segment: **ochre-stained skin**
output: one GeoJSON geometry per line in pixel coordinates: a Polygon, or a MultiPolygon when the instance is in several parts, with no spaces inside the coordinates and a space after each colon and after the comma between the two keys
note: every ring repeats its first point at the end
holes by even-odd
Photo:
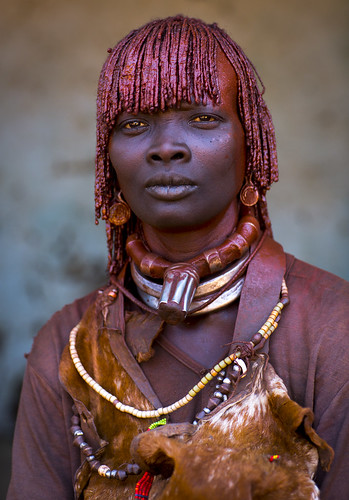
{"type": "Polygon", "coordinates": [[[150,499],[162,500],[171,499],[202,500],[212,498],[242,500],[254,499],[277,500],[307,500],[319,498],[319,491],[312,478],[316,470],[319,458],[323,467],[328,469],[334,452],[315,432],[311,427],[313,416],[311,410],[302,408],[290,399],[283,383],[269,364],[265,370],[263,357],[259,357],[252,364],[252,379],[245,391],[220,407],[197,427],[183,424],[182,433],[179,425],[168,425],[135,438],[131,447],[137,461],[146,469],[167,478],[158,477],[151,491],[150,499]],[[280,455],[277,459],[270,461],[272,455],[280,455]]]}

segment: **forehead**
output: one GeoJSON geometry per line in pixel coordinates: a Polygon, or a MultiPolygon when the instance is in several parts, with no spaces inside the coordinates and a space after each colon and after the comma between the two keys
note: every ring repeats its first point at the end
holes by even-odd
{"type": "Polygon", "coordinates": [[[121,111],[134,112],[142,111],[149,112],[177,107],[182,102],[192,102],[205,104],[205,100],[209,99],[214,102],[219,102],[220,96],[220,89],[226,86],[225,82],[235,83],[235,72],[223,52],[214,30],[199,29],[195,24],[187,24],[180,33],[174,26],[162,27],[158,33],[152,25],[150,31],[145,33],[141,30],[122,41],[114,48],[106,62],[101,75],[100,86],[103,109],[109,110],[109,119],[113,120],[113,116],[121,111]]]}
{"type": "Polygon", "coordinates": [[[218,49],[217,52],[216,62],[217,74],[217,78],[219,89],[221,102],[226,103],[231,102],[237,111],[238,91],[238,81],[236,73],[233,67],[221,49],[218,49]]]}
{"type": "Polygon", "coordinates": [[[238,91],[238,85],[236,72],[222,50],[218,46],[214,59],[214,88],[211,92],[204,77],[198,81],[198,76],[192,69],[192,74],[188,74],[183,85],[183,80],[177,72],[175,85],[173,81],[173,72],[169,66],[167,74],[161,74],[154,76],[156,72],[149,73],[149,69],[142,69],[143,77],[140,76],[136,65],[131,61],[126,61],[122,78],[139,87],[132,90],[135,98],[130,106],[130,90],[129,86],[119,85],[120,113],[126,112],[130,114],[136,114],[140,112],[153,114],[160,111],[173,110],[185,107],[186,103],[202,105],[210,104],[214,106],[231,105],[234,112],[238,111],[237,99],[238,91]],[[152,78],[152,95],[146,94],[144,82],[146,81],[148,85],[152,78]],[[177,89],[177,95],[173,92],[173,88],[169,88],[169,82],[177,89]],[[157,100],[155,94],[159,94],[157,100]]]}

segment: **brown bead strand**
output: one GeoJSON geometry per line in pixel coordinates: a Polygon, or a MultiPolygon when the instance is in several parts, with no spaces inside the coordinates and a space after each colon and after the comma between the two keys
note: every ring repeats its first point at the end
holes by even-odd
{"type": "Polygon", "coordinates": [[[74,413],[71,419],[72,426],[71,426],[70,430],[74,438],[73,444],[81,450],[85,457],[92,471],[96,471],[101,476],[110,479],[117,479],[121,481],[126,480],[129,475],[138,475],[142,472],[138,464],[131,463],[123,464],[124,469],[111,469],[106,465],[102,464],[95,456],[92,448],[85,440],[84,434],[80,426],[80,420],[74,405],[73,410],[74,413]]]}
{"type": "Polygon", "coordinates": [[[278,303],[274,308],[268,319],[257,333],[252,336],[246,351],[245,355],[242,356],[243,346],[237,347],[235,351],[240,353],[239,357],[226,369],[229,370],[227,377],[225,371],[221,371],[216,380],[221,383],[216,385],[215,391],[208,401],[207,405],[197,414],[193,423],[195,425],[218,406],[232,395],[235,390],[240,379],[244,377],[247,369],[246,364],[253,355],[255,351],[261,349],[273,331],[277,328],[281,315],[282,308],[289,304],[288,290],[284,279],[281,288],[280,299],[278,303]]]}
{"type": "Polygon", "coordinates": [[[207,403],[206,407],[197,414],[192,424],[197,425],[198,421],[202,419],[212,411],[223,402],[227,400],[231,396],[235,390],[240,379],[243,378],[245,370],[243,370],[241,366],[235,362],[234,362],[228,375],[224,370],[217,376],[217,380],[219,383],[215,386],[215,390],[213,394],[209,399],[207,403]]]}

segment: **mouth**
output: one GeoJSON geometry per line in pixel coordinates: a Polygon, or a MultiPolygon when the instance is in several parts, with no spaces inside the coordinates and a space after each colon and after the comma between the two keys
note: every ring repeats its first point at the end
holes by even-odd
{"type": "Polygon", "coordinates": [[[197,189],[197,185],[188,178],[176,175],[159,175],[151,178],[146,185],[146,190],[152,197],[160,200],[173,201],[179,200],[189,195],[197,189]]]}

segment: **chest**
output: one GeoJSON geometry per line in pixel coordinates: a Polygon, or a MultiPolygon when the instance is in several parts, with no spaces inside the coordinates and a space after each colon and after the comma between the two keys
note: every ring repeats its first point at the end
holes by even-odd
{"type": "MultiPolygon", "coordinates": [[[[224,310],[208,315],[191,318],[179,325],[166,325],[160,336],[153,343],[154,354],[147,362],[141,363],[141,367],[150,383],[157,394],[163,405],[168,405],[183,397],[200,380],[201,376],[227,355],[233,339],[233,335],[237,306],[236,304],[224,310]]],[[[195,417],[196,413],[202,409],[215,389],[216,381],[212,381],[192,402],[172,414],[170,418],[171,422],[192,421],[195,417]]]]}

